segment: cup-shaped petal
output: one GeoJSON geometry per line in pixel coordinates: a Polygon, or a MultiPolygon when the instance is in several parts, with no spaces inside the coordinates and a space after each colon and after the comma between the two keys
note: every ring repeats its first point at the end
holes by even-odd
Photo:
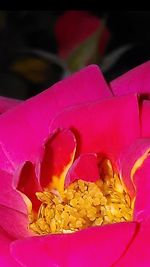
{"type": "Polygon", "coordinates": [[[150,94],[150,74],[149,76],[150,68],[150,61],[147,61],[147,62],[143,64],[138,66],[112,81],[110,84],[110,86],[115,96],[124,95],[130,93],[135,93],[146,94],[150,94]]]}
{"type": "Polygon", "coordinates": [[[14,258],[11,256],[10,249],[10,245],[13,240],[5,231],[0,228],[0,266],[5,267],[17,267],[21,266],[20,264],[16,262],[14,258]]]}
{"type": "Polygon", "coordinates": [[[132,143],[135,139],[139,137],[140,132],[139,121],[139,115],[138,104],[136,95],[130,95],[125,97],[111,98],[107,100],[97,102],[89,104],[82,105],[67,109],[56,117],[51,124],[50,131],[53,131],[58,128],[70,128],[74,133],[76,137],[78,146],[77,147],[77,155],[81,153],[100,153],[105,155],[113,161],[117,161],[118,158],[121,152],[132,143]]]}
{"type": "Polygon", "coordinates": [[[136,231],[136,223],[121,223],[119,224],[115,224],[102,227],[94,227],[71,234],[64,234],[50,235],[43,237],[39,237],[29,238],[22,240],[14,242],[12,246],[12,255],[22,264],[29,267],[35,266],[37,267],[41,267],[41,263],[45,267],[53,266],[74,267],[86,267],[97,266],[108,267],[112,265],[124,252],[127,248],[133,237],[136,231]]]}
{"type": "Polygon", "coordinates": [[[36,96],[24,102],[17,106],[11,111],[3,114],[0,118],[0,168],[1,168],[13,173],[19,165],[26,161],[36,162],[42,152],[41,151],[42,144],[43,144],[49,133],[49,125],[58,112],[62,111],[66,107],[68,107],[86,102],[96,101],[104,97],[111,96],[111,93],[98,67],[94,65],[91,65],[67,78],[57,83],[47,90],[36,96]]]}

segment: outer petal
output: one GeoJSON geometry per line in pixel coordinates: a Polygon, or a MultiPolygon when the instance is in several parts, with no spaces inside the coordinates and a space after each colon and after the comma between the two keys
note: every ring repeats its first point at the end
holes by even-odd
{"type": "Polygon", "coordinates": [[[134,176],[134,181],[136,188],[136,195],[134,211],[134,219],[137,221],[144,221],[142,220],[150,216],[150,157],[148,156],[145,160],[141,167],[137,170],[134,176]]]}
{"type": "Polygon", "coordinates": [[[150,218],[142,223],[133,241],[126,252],[120,260],[114,265],[112,266],[117,267],[124,267],[128,266],[137,267],[146,267],[150,266],[150,218]]]}
{"type": "Polygon", "coordinates": [[[0,114],[4,113],[5,112],[15,106],[22,102],[23,101],[15,99],[4,97],[1,96],[0,99],[0,114]]]}
{"type": "Polygon", "coordinates": [[[17,267],[22,266],[18,263],[17,263],[11,255],[10,252],[10,243],[11,243],[13,239],[6,233],[0,228],[0,266],[5,267],[17,267]]]}
{"type": "Polygon", "coordinates": [[[119,160],[120,169],[120,173],[122,177],[123,181],[126,186],[131,197],[134,197],[135,195],[136,185],[134,180],[134,176],[138,168],[141,167],[144,161],[148,156],[148,154],[150,150],[150,139],[138,139],[128,148],[122,152],[122,154],[119,160]]]}
{"type": "Polygon", "coordinates": [[[101,153],[107,156],[114,161],[116,160],[121,152],[124,148],[129,146],[139,135],[139,119],[137,98],[136,95],[128,95],[130,96],[123,97],[113,98],[103,101],[68,109],[57,116],[54,120],[50,128],[50,132],[58,128],[70,128],[74,132],[77,139],[78,148],[77,152],[84,153],[101,153]]]}
{"type": "Polygon", "coordinates": [[[12,179],[12,175],[9,174],[4,171],[0,170],[0,187],[1,191],[0,196],[0,218],[1,218],[0,222],[0,226],[12,235],[18,238],[31,235],[30,234],[27,228],[28,222],[27,211],[27,207],[21,194],[17,191],[15,189],[13,186],[12,179]]]}
{"type": "Polygon", "coordinates": [[[146,218],[150,216],[150,171],[149,173],[150,167],[150,139],[139,139],[125,152],[124,150],[124,152],[121,159],[120,160],[121,168],[121,172],[123,179],[124,182],[127,187],[129,192],[132,197],[135,195],[134,212],[134,220],[139,221],[141,221],[146,218]]]}
{"type": "Polygon", "coordinates": [[[13,181],[12,183],[13,178],[11,174],[9,174],[4,171],[0,170],[0,205],[6,206],[10,208],[12,208],[23,213],[26,213],[26,206],[24,203],[23,199],[20,194],[20,193],[16,191],[13,185],[13,181]],[[15,202],[15,206],[14,204],[15,202]]]}
{"type": "Polygon", "coordinates": [[[115,224],[102,227],[94,227],[71,234],[55,235],[51,235],[43,237],[36,237],[22,240],[14,242],[12,246],[12,254],[18,261],[26,266],[30,267],[34,266],[41,267],[41,263],[45,267],[55,266],[59,267],[63,266],[64,267],[90,267],[94,266],[109,267],[122,255],[128,245],[131,241],[135,233],[136,229],[136,223],[121,223],[119,224],[115,224]]]}
{"type": "Polygon", "coordinates": [[[48,136],[49,130],[49,124],[59,111],[62,111],[66,107],[90,101],[94,101],[104,97],[110,96],[111,94],[106,84],[98,67],[94,65],[91,65],[66,79],[57,83],[46,91],[22,103],[11,111],[4,114],[0,117],[0,142],[1,146],[0,155],[0,168],[7,170],[13,173],[17,166],[26,160],[35,162],[41,153],[41,146],[44,140],[48,136]]]}
{"type": "Polygon", "coordinates": [[[143,101],[142,105],[141,116],[141,133],[142,137],[150,137],[150,101],[143,101]]]}
{"type": "Polygon", "coordinates": [[[26,215],[15,210],[4,206],[0,205],[0,218],[1,218],[0,222],[0,226],[4,228],[3,229],[12,236],[16,238],[23,238],[28,236],[32,236],[33,234],[28,231],[28,219],[26,215]]]}
{"type": "Polygon", "coordinates": [[[147,61],[147,62],[131,70],[114,80],[110,83],[110,86],[115,96],[124,95],[128,93],[136,93],[149,94],[150,92],[150,74],[149,76],[150,70],[150,61],[147,61]]]}
{"type": "Polygon", "coordinates": [[[100,177],[98,165],[97,155],[95,154],[90,153],[88,154],[83,154],[78,158],[75,161],[69,170],[66,177],[65,182],[65,186],[67,186],[71,183],[78,179],[81,179],[86,181],[93,182],[97,181],[100,177]]]}

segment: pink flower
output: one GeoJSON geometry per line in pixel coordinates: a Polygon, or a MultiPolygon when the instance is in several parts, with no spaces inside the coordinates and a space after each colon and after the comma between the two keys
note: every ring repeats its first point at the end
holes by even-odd
{"type": "Polygon", "coordinates": [[[87,67],[64,80],[59,82],[44,92],[18,105],[9,111],[1,115],[0,120],[0,186],[1,190],[0,199],[0,260],[1,266],[28,266],[45,267],[56,266],[70,267],[113,266],[118,267],[128,266],[137,267],[150,265],[149,247],[150,243],[150,196],[149,192],[150,188],[149,175],[150,127],[148,122],[150,109],[148,97],[150,90],[149,73],[150,61],[125,74],[107,85],[98,67],[93,65],[87,67]],[[95,185],[97,180],[101,181],[104,173],[103,159],[109,159],[113,166],[113,170],[107,166],[106,171],[112,171],[115,182],[118,176],[122,179],[127,192],[123,191],[119,184],[118,192],[125,195],[133,204],[134,208],[132,221],[121,222],[98,226],[89,227],[85,229],[69,233],[38,235],[29,230],[29,213],[31,213],[31,202],[33,211],[37,212],[41,203],[35,196],[35,192],[40,192],[56,183],[56,187],[60,193],[78,179],[90,182],[95,185]]]}

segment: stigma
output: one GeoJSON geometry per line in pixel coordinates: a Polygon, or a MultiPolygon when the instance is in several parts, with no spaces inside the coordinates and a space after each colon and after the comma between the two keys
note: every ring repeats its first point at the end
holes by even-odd
{"type": "Polygon", "coordinates": [[[132,220],[133,210],[133,203],[123,184],[118,174],[113,172],[109,161],[105,161],[103,175],[99,180],[95,182],[89,182],[81,180],[82,179],[77,180],[71,184],[61,193],[55,189],[56,190],[46,190],[42,192],[37,192],[36,194],[37,198],[41,201],[41,204],[38,213],[33,218],[33,215],[29,225],[29,229],[36,234],[41,235],[52,233],[68,233],[73,232],[90,227],[95,226],[99,226],[107,224],[130,221],[132,220]]]}

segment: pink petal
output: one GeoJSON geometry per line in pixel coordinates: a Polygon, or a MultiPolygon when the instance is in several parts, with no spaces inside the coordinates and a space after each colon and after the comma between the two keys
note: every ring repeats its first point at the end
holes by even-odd
{"type": "Polygon", "coordinates": [[[19,165],[26,161],[36,162],[42,152],[42,146],[49,133],[49,125],[58,112],[62,111],[66,107],[86,102],[95,101],[103,97],[111,96],[111,94],[98,67],[94,65],[91,65],[67,78],[57,83],[49,89],[34,97],[22,103],[0,117],[0,142],[1,146],[0,155],[0,168],[7,170],[13,173],[19,165]]]}
{"type": "Polygon", "coordinates": [[[31,200],[32,204],[32,208],[34,211],[38,211],[39,207],[41,204],[41,203],[37,198],[35,194],[37,192],[42,191],[42,189],[40,186],[35,174],[35,169],[34,165],[30,162],[26,162],[23,167],[19,176],[19,181],[17,185],[17,190],[18,190],[24,194],[31,200]]]}
{"type": "MultiPolygon", "coordinates": [[[[16,238],[22,238],[33,235],[28,230],[28,222],[29,224],[28,217],[24,214],[19,212],[14,209],[3,206],[0,203],[0,219],[1,217],[0,223],[0,227],[2,227],[7,233],[16,238]]],[[[14,204],[15,206],[15,203],[14,204]]]]}
{"type": "Polygon", "coordinates": [[[18,263],[17,263],[11,255],[10,252],[10,243],[14,240],[5,232],[0,227],[0,266],[5,267],[17,267],[22,266],[18,263]]]}
{"type": "Polygon", "coordinates": [[[123,151],[122,150],[122,154],[119,160],[120,168],[120,172],[123,179],[123,181],[126,186],[131,197],[134,197],[135,195],[135,186],[134,177],[135,173],[140,166],[142,166],[142,165],[144,161],[147,157],[150,150],[150,139],[137,139],[130,147],[123,151]]]}
{"type": "Polygon", "coordinates": [[[75,161],[72,166],[69,170],[65,180],[65,186],[67,186],[71,183],[78,179],[81,179],[86,181],[93,182],[97,181],[100,177],[98,166],[98,162],[96,154],[88,153],[90,154],[83,154],[78,158],[75,161]]]}
{"type": "Polygon", "coordinates": [[[136,188],[136,196],[134,210],[134,219],[137,221],[142,221],[146,218],[150,216],[150,157],[148,157],[137,171],[134,176],[134,181],[136,188]]]}
{"type": "Polygon", "coordinates": [[[9,207],[10,208],[15,209],[15,210],[25,214],[27,213],[27,208],[20,193],[16,191],[15,187],[13,185],[13,176],[4,171],[0,170],[0,191],[1,189],[0,198],[0,205],[9,207]],[[15,202],[15,206],[14,204],[15,202]]]}
{"type": "Polygon", "coordinates": [[[63,130],[57,132],[51,136],[51,137],[46,144],[44,154],[41,165],[41,175],[40,177],[41,185],[43,188],[49,185],[51,181],[53,176],[61,177],[60,176],[61,174],[70,167],[71,162],[73,161],[76,149],[76,140],[73,133],[69,130],[63,130]]]}
{"type": "Polygon", "coordinates": [[[41,263],[45,267],[55,266],[72,267],[86,267],[97,266],[110,267],[124,252],[131,241],[135,233],[136,229],[136,223],[121,223],[119,224],[115,224],[109,225],[102,227],[93,227],[86,230],[81,231],[71,234],[59,234],[37,237],[29,238],[22,240],[17,241],[12,244],[12,254],[18,261],[26,266],[31,267],[35,266],[37,267],[41,267],[41,263]]]}
{"type": "Polygon", "coordinates": [[[150,137],[150,101],[143,101],[142,105],[141,118],[141,133],[142,137],[150,137]]]}
{"type": "Polygon", "coordinates": [[[115,265],[112,266],[117,267],[125,267],[129,266],[136,267],[146,267],[150,266],[150,218],[142,223],[141,224],[139,230],[134,238],[132,243],[128,246],[128,250],[126,252],[121,258],[115,265]]]}
{"type": "Polygon", "coordinates": [[[0,114],[1,114],[5,112],[13,107],[14,107],[23,101],[15,99],[14,99],[0,96],[0,114]]]}
{"type": "Polygon", "coordinates": [[[28,224],[27,207],[21,194],[17,191],[15,189],[12,182],[12,175],[7,173],[4,171],[0,170],[0,186],[1,190],[0,197],[0,218],[1,218],[0,222],[0,226],[7,232],[13,236],[18,238],[28,236],[30,235],[27,228],[28,224]]]}
{"type": "Polygon", "coordinates": [[[110,86],[115,96],[124,95],[128,93],[136,93],[149,94],[150,92],[150,74],[149,76],[150,70],[150,61],[147,61],[147,62],[131,70],[114,80],[110,83],[110,86]]]}
{"type": "Polygon", "coordinates": [[[135,139],[139,137],[139,115],[137,99],[136,95],[128,95],[130,96],[123,97],[113,98],[99,102],[97,102],[90,104],[81,105],[77,107],[67,109],[56,117],[50,127],[50,131],[53,131],[58,128],[70,128],[75,134],[77,141],[78,146],[77,149],[78,154],[81,153],[101,153],[109,157],[110,159],[115,160],[117,159],[124,148],[129,146],[135,139]]]}

